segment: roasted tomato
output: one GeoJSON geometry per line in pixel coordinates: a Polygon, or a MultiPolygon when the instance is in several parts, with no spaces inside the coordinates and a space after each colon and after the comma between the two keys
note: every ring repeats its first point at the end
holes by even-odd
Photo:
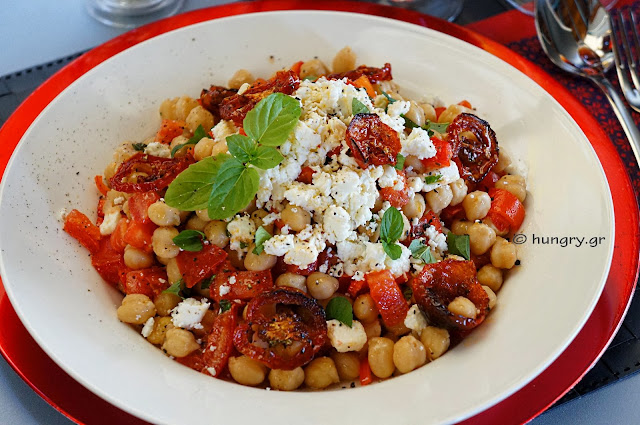
{"type": "Polygon", "coordinates": [[[180,158],[162,158],[144,154],[140,152],[136,154],[121,164],[116,173],[110,180],[111,187],[115,190],[127,193],[157,191],[165,188],[184,170],[195,161],[190,154],[180,158]],[[144,173],[140,175],[137,175],[136,182],[130,182],[127,180],[135,173],[144,173]]]}
{"type": "Polygon", "coordinates": [[[389,202],[393,207],[397,208],[401,208],[407,204],[411,200],[411,195],[407,186],[407,181],[406,176],[404,171],[397,171],[397,173],[403,181],[403,187],[401,190],[397,190],[392,187],[381,188],[379,192],[382,199],[389,202]]]}
{"type": "Polygon", "coordinates": [[[294,72],[290,70],[276,72],[276,75],[267,81],[257,81],[248,89],[242,94],[237,94],[224,98],[221,103],[219,109],[221,118],[228,120],[232,120],[237,126],[241,126],[246,115],[259,101],[273,93],[280,92],[290,96],[299,86],[300,80],[298,75],[294,72]]]}
{"type": "Polygon", "coordinates": [[[105,238],[100,241],[100,245],[97,252],[92,253],[91,258],[92,264],[101,277],[110,284],[115,285],[124,285],[126,281],[126,274],[131,270],[125,265],[124,261],[123,254],[114,250],[110,242],[109,238],[105,238]]]}
{"type": "Polygon", "coordinates": [[[452,145],[453,157],[454,162],[457,164],[461,177],[471,182],[476,183],[482,181],[487,174],[498,161],[498,146],[495,134],[487,122],[474,115],[466,113],[460,113],[452,122],[448,128],[448,136],[452,145]]]}
{"type": "Polygon", "coordinates": [[[241,353],[274,369],[292,370],[311,361],[314,355],[326,345],[328,340],[325,311],[314,299],[297,290],[289,288],[281,288],[258,295],[247,306],[247,322],[238,326],[234,334],[234,345],[241,353]]]}
{"type": "Polygon", "coordinates": [[[169,144],[174,138],[183,134],[186,125],[185,121],[164,119],[162,121],[160,130],[156,133],[156,141],[162,143],[169,144]]]}
{"type": "Polygon", "coordinates": [[[223,299],[233,301],[237,300],[244,301],[248,301],[260,294],[274,289],[274,284],[270,270],[258,271],[236,271],[228,264],[224,264],[220,269],[216,276],[214,281],[210,287],[210,296],[218,302],[223,299]]]}
{"type": "Polygon", "coordinates": [[[100,242],[102,238],[99,227],[92,223],[90,219],[84,214],[75,209],[68,213],[65,219],[63,230],[79,242],[91,253],[97,252],[100,248],[100,242]]]}
{"type": "Polygon", "coordinates": [[[131,271],[126,274],[126,279],[124,285],[124,290],[125,294],[144,294],[153,299],[170,286],[165,267],[152,267],[144,269],[131,271]]]}
{"type": "Polygon", "coordinates": [[[346,78],[351,81],[355,81],[363,75],[367,76],[371,84],[375,84],[381,81],[385,81],[392,80],[391,66],[390,63],[385,63],[382,68],[368,67],[363,65],[353,70],[341,73],[330,74],[326,79],[339,79],[346,78]]]}
{"type": "Polygon", "coordinates": [[[203,89],[200,96],[200,102],[201,106],[213,114],[217,121],[220,117],[220,105],[224,99],[237,94],[237,90],[233,89],[228,89],[224,87],[212,85],[209,89],[203,89]]]}
{"type": "Polygon", "coordinates": [[[444,260],[433,264],[426,264],[421,272],[409,281],[414,297],[427,316],[430,322],[443,327],[460,330],[470,330],[482,323],[489,310],[489,300],[486,293],[476,278],[476,267],[473,261],[444,260]],[[454,314],[448,310],[448,306],[455,298],[460,296],[465,297],[476,305],[477,314],[475,319],[454,314]]]}
{"type": "Polygon", "coordinates": [[[377,114],[357,114],[352,120],[347,129],[346,134],[346,140],[356,161],[361,168],[365,169],[370,165],[378,166],[390,164],[395,165],[397,160],[397,156],[401,149],[401,145],[399,137],[396,131],[383,122],[377,114]]]}
{"type": "Polygon", "coordinates": [[[203,249],[197,252],[185,251],[180,252],[176,258],[177,265],[183,280],[188,288],[195,286],[199,282],[214,275],[225,261],[228,254],[221,247],[208,243],[203,245],[203,249]]]}

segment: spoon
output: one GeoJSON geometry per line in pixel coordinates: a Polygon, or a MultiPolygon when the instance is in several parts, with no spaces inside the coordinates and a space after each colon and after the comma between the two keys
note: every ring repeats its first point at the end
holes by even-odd
{"type": "Polygon", "coordinates": [[[637,163],[640,165],[640,132],[636,126],[630,113],[621,97],[604,74],[614,65],[614,57],[611,45],[611,28],[609,14],[597,0],[535,0],[535,18],[538,37],[543,49],[551,61],[566,72],[589,79],[605,93],[629,141],[637,163]]]}

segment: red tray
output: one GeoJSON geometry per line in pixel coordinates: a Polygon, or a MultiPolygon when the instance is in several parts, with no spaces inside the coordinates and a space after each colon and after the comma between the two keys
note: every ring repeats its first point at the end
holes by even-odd
{"type": "MultiPolygon", "coordinates": [[[[411,11],[368,3],[337,1],[310,2],[291,0],[278,0],[236,3],[199,10],[165,19],[129,32],[86,53],[53,76],[41,86],[21,105],[0,130],[0,174],[4,170],[13,150],[28,127],[43,109],[64,89],[89,70],[114,55],[140,42],[172,30],[203,21],[240,14],[279,10],[335,10],[377,15],[421,25],[450,35],[479,47],[509,63],[530,77],[554,97],[572,116],[586,134],[597,154],[610,184],[615,214],[615,240],[613,261],[604,291],[591,316],[577,337],[555,362],[529,384],[500,403],[465,421],[465,424],[523,423],[538,415],[575,385],[603,353],[622,322],[638,277],[639,241],[637,202],[627,174],[615,148],[592,115],[564,87],[535,65],[503,46],[465,28],[411,11]]],[[[0,351],[7,361],[16,371],[42,398],[67,417],[79,423],[141,424],[145,423],[101,399],[83,387],[64,372],[39,348],[18,319],[1,285],[0,288],[0,351]]]]}

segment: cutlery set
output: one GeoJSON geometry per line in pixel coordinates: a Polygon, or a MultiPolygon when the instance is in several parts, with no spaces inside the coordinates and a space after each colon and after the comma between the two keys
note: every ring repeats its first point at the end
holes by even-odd
{"type": "Polygon", "coordinates": [[[542,48],[552,62],[564,71],[588,79],[601,89],[610,103],[629,141],[637,163],[640,164],[640,132],[622,98],[605,75],[615,65],[624,97],[633,109],[640,112],[640,78],[637,67],[640,54],[640,46],[637,27],[637,17],[630,12],[625,15],[622,11],[614,11],[611,16],[597,0],[535,0],[535,14],[536,28],[542,48]]]}

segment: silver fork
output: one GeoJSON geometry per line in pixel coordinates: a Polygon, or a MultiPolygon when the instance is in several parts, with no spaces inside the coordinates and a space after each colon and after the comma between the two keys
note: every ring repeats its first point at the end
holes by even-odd
{"type": "Polygon", "coordinates": [[[611,14],[611,24],[612,46],[614,54],[617,74],[622,90],[627,101],[634,110],[640,112],[640,78],[638,72],[638,58],[640,55],[640,42],[637,27],[638,19],[633,11],[629,11],[628,19],[625,19],[622,9],[616,12],[611,14]]]}

